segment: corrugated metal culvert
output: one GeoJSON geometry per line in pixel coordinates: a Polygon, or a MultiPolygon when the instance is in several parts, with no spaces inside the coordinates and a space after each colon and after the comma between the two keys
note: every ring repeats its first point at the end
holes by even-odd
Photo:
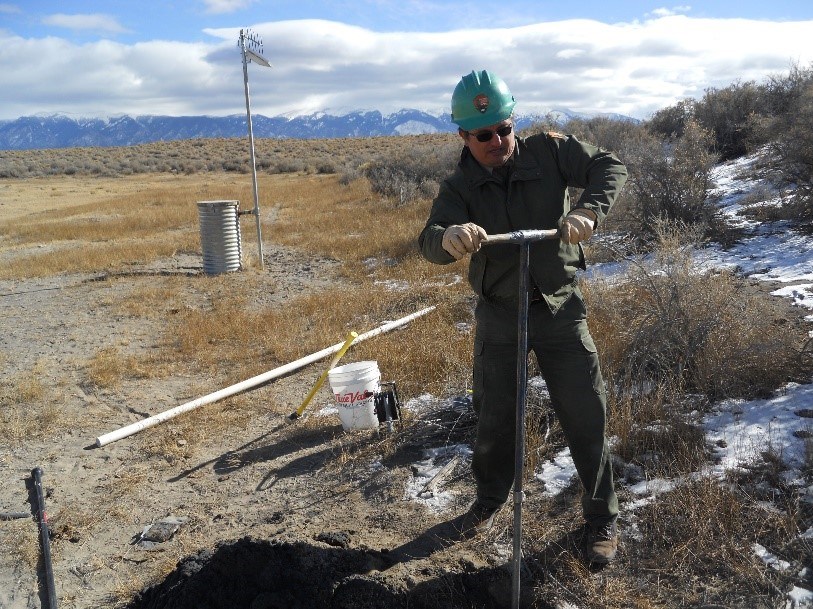
{"type": "Polygon", "coordinates": [[[203,201],[198,203],[201,242],[203,254],[203,264],[204,272],[210,275],[239,270],[242,268],[241,259],[241,236],[239,222],[239,201],[203,201]]]}

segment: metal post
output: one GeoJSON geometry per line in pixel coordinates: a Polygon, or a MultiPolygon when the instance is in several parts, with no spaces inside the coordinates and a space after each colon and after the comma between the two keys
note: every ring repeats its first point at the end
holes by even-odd
{"type": "Polygon", "coordinates": [[[260,217],[258,189],[256,170],[255,149],[250,106],[250,102],[248,78],[248,59],[247,57],[244,30],[240,30],[240,42],[243,64],[244,85],[250,152],[250,157],[253,188],[254,206],[252,212],[255,218],[258,244],[259,261],[260,269],[264,269],[263,247],[260,217]]]}

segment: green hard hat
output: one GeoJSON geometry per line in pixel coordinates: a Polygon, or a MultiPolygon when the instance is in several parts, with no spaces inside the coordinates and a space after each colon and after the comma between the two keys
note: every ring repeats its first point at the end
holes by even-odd
{"type": "Polygon", "coordinates": [[[454,90],[451,103],[452,115],[452,121],[465,131],[477,129],[498,123],[510,117],[516,102],[504,81],[493,73],[486,70],[472,72],[462,78],[454,90]]]}

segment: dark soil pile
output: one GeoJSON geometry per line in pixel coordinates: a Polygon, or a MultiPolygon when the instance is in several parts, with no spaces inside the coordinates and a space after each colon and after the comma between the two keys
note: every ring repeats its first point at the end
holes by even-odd
{"type": "Polygon", "coordinates": [[[393,573],[386,570],[391,564],[386,554],[365,550],[315,545],[306,541],[291,542],[259,540],[247,537],[220,545],[213,551],[204,551],[183,559],[164,581],[141,591],[127,608],[133,609],[310,609],[315,607],[335,609],[379,609],[494,608],[510,606],[511,577],[506,569],[481,569],[458,573],[433,573],[427,568],[404,580],[403,572],[393,573]]]}

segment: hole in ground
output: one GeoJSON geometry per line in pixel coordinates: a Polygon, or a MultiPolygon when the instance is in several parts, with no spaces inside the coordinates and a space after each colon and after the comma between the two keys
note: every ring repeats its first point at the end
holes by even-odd
{"type": "Polygon", "coordinates": [[[416,565],[419,570],[414,577],[403,569],[387,569],[386,554],[363,550],[314,545],[305,541],[260,540],[247,537],[235,541],[222,543],[213,550],[205,550],[182,560],[164,580],[140,591],[126,609],[374,609],[494,608],[511,607],[511,578],[506,568],[471,569],[467,572],[453,573],[416,565]]]}

